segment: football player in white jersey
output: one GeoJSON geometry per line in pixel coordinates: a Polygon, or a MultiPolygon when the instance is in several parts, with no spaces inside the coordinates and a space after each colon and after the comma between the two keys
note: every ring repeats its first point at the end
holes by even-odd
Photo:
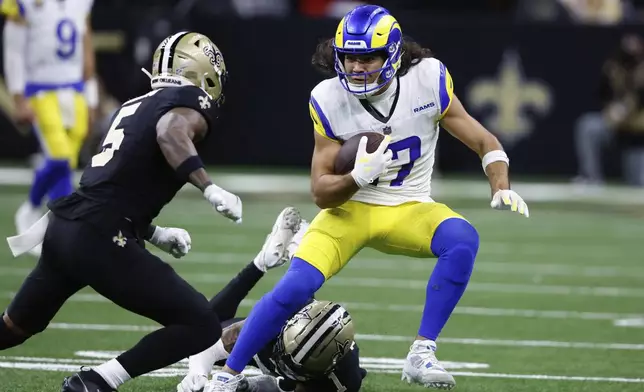
{"type": "MultiPolygon", "coordinates": [[[[6,17],[3,34],[4,74],[8,89],[13,98],[15,109],[15,120],[19,123],[32,124],[46,158],[44,164],[36,171],[28,199],[17,211],[15,219],[18,232],[23,233],[42,216],[41,205],[46,195],[51,201],[72,192],[72,171],[77,165],[78,157],[89,128],[91,114],[98,105],[98,89],[95,77],[94,50],[92,46],[90,16],[93,0],[1,0],[0,11],[6,17]]],[[[41,249],[37,247],[30,252],[38,255],[41,249]]]]}
{"type": "Polygon", "coordinates": [[[425,306],[417,336],[413,340],[402,374],[403,380],[430,388],[449,389],[455,386],[455,380],[441,365],[435,356],[437,338],[465,290],[471,274],[479,245],[479,237],[473,226],[460,215],[430,197],[430,183],[439,129],[443,127],[481,157],[483,169],[490,181],[493,208],[513,210],[528,217],[528,207],[520,196],[510,189],[508,175],[509,160],[497,139],[467,113],[453,91],[452,79],[445,65],[417,44],[403,38],[400,25],[386,9],[366,4],[353,9],[340,22],[334,38],[318,47],[313,63],[337,75],[318,84],[311,92],[310,110],[314,125],[315,147],[312,162],[312,191],[315,202],[322,210],[311,223],[284,277],[253,308],[222,373],[214,378],[221,381],[220,390],[225,390],[227,375],[240,373],[258,350],[277,334],[287,317],[302,306],[325,282],[336,274],[365,246],[390,254],[438,259],[427,286],[425,306]],[[354,169],[347,175],[334,174],[334,164],[342,143],[365,129],[386,135],[380,147],[373,153],[366,153],[366,137],[360,143],[354,169]]]}

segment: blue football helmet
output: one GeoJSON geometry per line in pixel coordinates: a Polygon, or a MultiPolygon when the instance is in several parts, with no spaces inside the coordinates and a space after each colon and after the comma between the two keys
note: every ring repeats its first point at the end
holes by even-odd
{"type": "Polygon", "coordinates": [[[367,96],[376,92],[394,78],[401,65],[402,49],[402,33],[399,23],[385,8],[372,5],[361,5],[351,11],[341,20],[337,29],[333,46],[335,54],[335,69],[342,85],[346,90],[356,95],[367,96]],[[381,69],[367,73],[347,73],[344,67],[344,56],[348,54],[358,55],[375,53],[380,51],[387,57],[381,69]],[[364,83],[358,84],[349,82],[349,76],[366,76],[364,83]],[[378,78],[374,83],[367,83],[367,78],[374,73],[380,74],[378,78]]]}

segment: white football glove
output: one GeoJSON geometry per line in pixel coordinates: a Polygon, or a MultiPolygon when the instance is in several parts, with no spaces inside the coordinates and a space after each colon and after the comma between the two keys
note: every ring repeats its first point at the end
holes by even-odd
{"type": "Polygon", "coordinates": [[[202,374],[188,373],[184,378],[177,386],[177,392],[202,392],[209,380],[207,376],[202,374]]]}
{"type": "Polygon", "coordinates": [[[170,254],[176,258],[180,258],[186,255],[191,248],[191,238],[189,234],[186,230],[179,228],[166,228],[157,226],[152,236],[148,241],[160,249],[170,254]]]}
{"type": "Polygon", "coordinates": [[[529,218],[529,210],[527,205],[523,199],[515,192],[511,190],[498,190],[494,195],[490,204],[492,208],[500,210],[510,210],[514,212],[518,212],[523,215],[529,218]]]}
{"type": "Polygon", "coordinates": [[[363,187],[371,183],[380,176],[387,171],[392,162],[392,150],[386,150],[391,139],[387,134],[378,147],[373,153],[368,153],[366,150],[368,139],[365,135],[360,140],[356,156],[354,168],[350,173],[359,187],[363,187]]]}
{"type": "Polygon", "coordinates": [[[242,202],[239,197],[211,183],[204,191],[204,197],[212,204],[216,211],[236,223],[242,223],[242,202]]]}

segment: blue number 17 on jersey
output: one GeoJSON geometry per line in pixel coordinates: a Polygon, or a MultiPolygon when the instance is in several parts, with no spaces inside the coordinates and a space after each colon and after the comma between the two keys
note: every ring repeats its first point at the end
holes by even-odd
{"type": "Polygon", "coordinates": [[[410,174],[415,162],[421,156],[421,141],[419,137],[415,136],[413,136],[391,143],[387,148],[392,151],[392,159],[395,161],[404,159],[407,162],[400,162],[401,166],[397,173],[395,178],[380,178],[373,182],[374,187],[379,184],[385,185],[385,181],[390,181],[388,185],[392,187],[398,187],[402,185],[404,180],[410,174]],[[405,155],[403,159],[401,152],[408,150],[408,159],[405,155]]]}

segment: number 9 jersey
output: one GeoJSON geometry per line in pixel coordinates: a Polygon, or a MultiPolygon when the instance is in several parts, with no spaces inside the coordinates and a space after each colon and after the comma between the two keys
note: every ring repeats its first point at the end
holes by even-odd
{"type": "Polygon", "coordinates": [[[383,94],[365,99],[358,99],[344,89],[337,78],[328,79],[320,83],[312,90],[309,108],[316,132],[325,137],[340,143],[362,132],[369,131],[390,135],[392,140],[388,148],[392,150],[393,164],[390,170],[378,179],[377,183],[362,188],[353,196],[352,200],[373,204],[394,206],[412,201],[423,202],[431,202],[431,180],[439,131],[439,121],[449,108],[453,94],[452,80],[445,66],[436,58],[426,58],[410,68],[408,73],[392,81],[392,85],[383,94]]]}
{"type": "Polygon", "coordinates": [[[2,13],[10,17],[23,19],[28,25],[27,40],[25,58],[25,67],[27,87],[26,96],[32,95],[29,89],[47,90],[47,85],[51,88],[74,87],[78,84],[78,90],[82,92],[83,70],[83,37],[94,0],[71,0],[59,1],[37,0],[2,0],[0,6],[2,13]]]}

